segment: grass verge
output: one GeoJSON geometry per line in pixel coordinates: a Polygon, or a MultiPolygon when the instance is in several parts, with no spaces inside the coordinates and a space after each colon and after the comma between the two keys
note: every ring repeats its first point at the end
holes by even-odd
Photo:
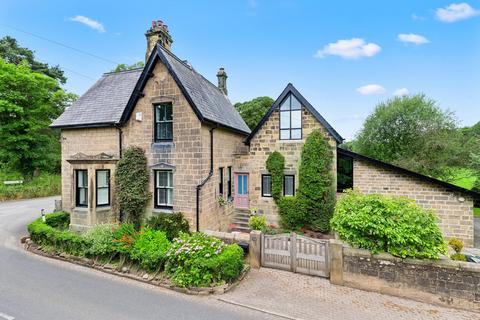
{"type": "Polygon", "coordinates": [[[43,197],[61,194],[61,176],[57,174],[42,173],[31,181],[16,185],[5,185],[1,179],[0,182],[0,201],[23,199],[34,198],[39,197],[43,197]]]}

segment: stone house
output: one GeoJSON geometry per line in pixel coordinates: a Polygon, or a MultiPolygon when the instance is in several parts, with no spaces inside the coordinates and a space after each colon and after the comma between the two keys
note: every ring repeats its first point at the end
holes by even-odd
{"type": "Polygon", "coordinates": [[[114,178],[116,164],[127,146],[140,146],[146,153],[150,175],[151,200],[146,211],[146,217],[162,212],[183,212],[194,230],[226,230],[233,222],[239,230],[247,229],[246,220],[248,209],[253,207],[264,213],[271,224],[279,224],[278,211],[271,197],[271,178],[266,168],[265,161],[270,153],[276,150],[285,155],[284,195],[294,195],[298,182],[298,167],[301,149],[306,138],[313,129],[321,129],[335,152],[334,168],[337,178],[337,191],[353,187],[363,192],[402,195],[415,199],[420,205],[434,209],[440,218],[440,226],[446,237],[459,237],[468,245],[473,244],[473,201],[477,193],[345,150],[337,147],[344,140],[292,84],[288,84],[255,129],[251,131],[227,98],[226,73],[222,67],[217,71],[218,86],[214,85],[196,71],[186,60],[182,60],[171,52],[172,39],[166,26],[160,21],[154,21],[147,33],[147,50],[145,68],[105,74],[82,96],[53,123],[52,127],[61,129],[62,161],[62,207],[71,214],[71,230],[82,231],[98,223],[118,222],[119,212],[115,207],[114,178]]]}

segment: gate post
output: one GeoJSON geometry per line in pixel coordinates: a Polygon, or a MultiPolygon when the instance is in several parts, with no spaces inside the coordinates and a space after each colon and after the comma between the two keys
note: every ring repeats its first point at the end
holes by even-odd
{"type": "Polygon", "coordinates": [[[292,272],[296,272],[297,264],[297,240],[296,233],[292,232],[290,238],[290,250],[291,266],[291,270],[292,272]]]}
{"type": "Polygon", "coordinates": [[[330,283],[338,285],[343,285],[343,243],[337,240],[331,239],[328,246],[325,248],[331,252],[329,252],[330,262],[330,283]]]}
{"type": "Polygon", "coordinates": [[[263,253],[261,240],[262,238],[262,232],[257,230],[252,230],[250,233],[249,254],[249,262],[251,267],[257,269],[261,267],[261,257],[263,253]]]}

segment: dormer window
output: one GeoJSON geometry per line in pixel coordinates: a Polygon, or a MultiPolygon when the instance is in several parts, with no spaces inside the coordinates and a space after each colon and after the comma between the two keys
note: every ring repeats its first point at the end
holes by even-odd
{"type": "Polygon", "coordinates": [[[169,141],[173,141],[173,123],[172,104],[163,104],[155,105],[155,129],[154,136],[156,142],[169,141]]]}
{"type": "Polygon", "coordinates": [[[280,140],[298,140],[302,139],[302,107],[299,101],[290,93],[285,99],[280,106],[280,140]]]}

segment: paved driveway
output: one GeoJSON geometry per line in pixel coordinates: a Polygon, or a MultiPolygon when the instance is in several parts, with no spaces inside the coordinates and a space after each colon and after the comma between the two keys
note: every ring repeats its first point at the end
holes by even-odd
{"type": "Polygon", "coordinates": [[[251,271],[244,281],[233,291],[221,297],[233,303],[274,312],[291,319],[310,319],[314,320],[327,319],[356,320],[411,320],[415,319],[430,320],[467,320],[480,319],[480,314],[441,307],[386,295],[333,285],[327,279],[316,277],[306,276],[278,270],[263,268],[259,270],[251,271]]]}
{"type": "Polygon", "coordinates": [[[164,289],[109,275],[86,268],[41,257],[28,253],[19,247],[18,240],[20,236],[26,234],[26,224],[39,215],[41,208],[52,209],[54,197],[41,199],[0,203],[0,320],[8,319],[43,320],[74,320],[99,319],[103,320],[162,319],[273,319],[277,318],[260,312],[232,305],[219,301],[214,297],[204,297],[188,296],[164,289]]]}

